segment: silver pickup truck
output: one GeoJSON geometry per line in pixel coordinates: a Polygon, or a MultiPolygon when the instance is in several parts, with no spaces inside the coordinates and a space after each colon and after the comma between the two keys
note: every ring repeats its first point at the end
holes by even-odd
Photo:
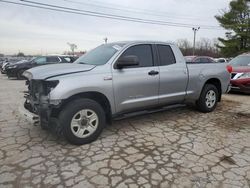
{"type": "Polygon", "coordinates": [[[54,125],[58,125],[68,141],[73,144],[84,144],[96,140],[107,122],[114,118],[137,111],[144,111],[170,105],[184,103],[191,103],[196,105],[198,110],[202,112],[210,112],[214,110],[217,104],[221,99],[221,95],[227,91],[230,80],[230,75],[225,63],[214,63],[202,64],[196,63],[186,64],[183,56],[179,49],[173,44],[161,42],[150,42],[146,41],[140,42],[133,41],[131,42],[119,42],[102,45],[85,54],[72,64],[67,64],[49,65],[33,68],[25,71],[23,75],[27,78],[28,91],[26,95],[25,108],[39,116],[42,128],[48,128],[54,125]]]}

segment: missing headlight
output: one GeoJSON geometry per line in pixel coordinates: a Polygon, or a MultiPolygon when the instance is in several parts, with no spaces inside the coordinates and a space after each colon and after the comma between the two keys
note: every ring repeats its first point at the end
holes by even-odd
{"type": "Polygon", "coordinates": [[[44,89],[45,95],[47,95],[58,85],[59,81],[57,80],[53,80],[55,81],[44,81],[44,89]]]}

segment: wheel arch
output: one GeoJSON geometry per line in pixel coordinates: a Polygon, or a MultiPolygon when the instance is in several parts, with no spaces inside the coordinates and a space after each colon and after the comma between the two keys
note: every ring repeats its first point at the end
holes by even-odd
{"type": "Polygon", "coordinates": [[[221,101],[222,89],[221,81],[217,78],[211,78],[207,80],[204,84],[203,89],[206,84],[210,84],[214,85],[217,89],[219,93],[218,99],[219,103],[221,101]]]}
{"type": "Polygon", "coordinates": [[[64,107],[72,101],[78,99],[84,98],[91,99],[95,101],[101,105],[104,110],[106,116],[106,120],[109,122],[111,122],[112,113],[110,101],[108,99],[105,95],[99,92],[93,91],[89,91],[91,92],[84,92],[76,94],[75,94],[64,100],[62,102],[59,108],[56,108],[52,109],[51,116],[54,117],[58,117],[59,114],[64,107]]]}

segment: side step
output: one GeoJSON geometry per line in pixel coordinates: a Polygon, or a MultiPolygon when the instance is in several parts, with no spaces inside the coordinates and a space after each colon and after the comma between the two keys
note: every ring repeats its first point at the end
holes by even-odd
{"type": "Polygon", "coordinates": [[[187,105],[183,104],[178,104],[174,105],[171,105],[158,108],[154,108],[146,110],[139,111],[135,112],[127,113],[113,117],[115,121],[116,120],[120,120],[132,117],[139,116],[143,115],[150,114],[158,112],[165,111],[177,108],[185,107],[187,105]]]}

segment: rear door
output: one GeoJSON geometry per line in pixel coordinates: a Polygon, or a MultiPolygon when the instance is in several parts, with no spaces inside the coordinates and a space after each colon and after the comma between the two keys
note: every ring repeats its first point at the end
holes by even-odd
{"type": "Polygon", "coordinates": [[[158,66],[154,66],[154,58],[152,49],[152,45],[148,44],[142,44],[138,45],[132,46],[125,50],[120,57],[131,55],[137,56],[139,60],[139,65],[131,67],[125,67],[122,69],[117,69],[114,64],[112,72],[113,74],[113,84],[114,92],[116,107],[116,112],[121,112],[142,109],[151,106],[158,105],[158,100],[159,78],[159,71],[158,66]]]}
{"type": "MultiPolygon", "coordinates": [[[[159,66],[160,76],[159,97],[159,103],[162,104],[172,104],[181,102],[184,100],[186,93],[186,88],[188,81],[188,74],[186,64],[184,59],[182,60],[176,59],[175,56],[174,52],[170,45],[166,45],[158,44],[156,46],[158,53],[159,66]]],[[[177,52],[176,55],[180,55],[177,52]]]]}

